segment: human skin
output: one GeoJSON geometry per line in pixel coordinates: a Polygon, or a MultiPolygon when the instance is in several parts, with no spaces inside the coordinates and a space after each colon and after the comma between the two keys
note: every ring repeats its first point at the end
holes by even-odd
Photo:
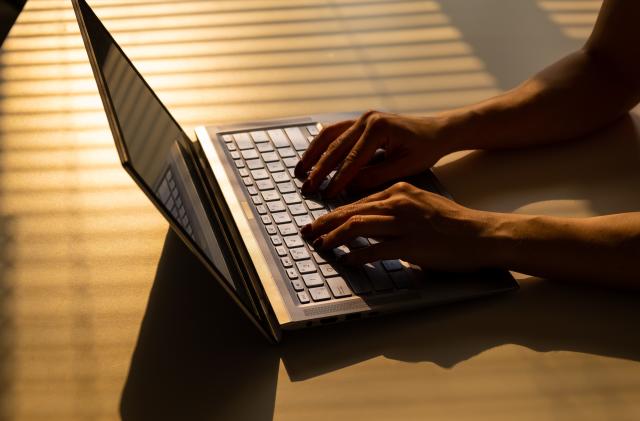
{"type": "MultiPolygon", "coordinates": [[[[550,66],[510,91],[480,103],[426,117],[407,116],[371,111],[352,121],[346,121],[324,128],[312,143],[296,168],[296,175],[304,180],[303,193],[315,193],[327,175],[334,169],[338,170],[324,192],[330,198],[346,188],[356,190],[371,189],[395,179],[424,171],[444,156],[455,151],[476,149],[491,150],[523,148],[578,138],[614,122],[640,101],[640,36],[634,27],[640,20],[640,2],[625,0],[605,0],[591,37],[582,48],[550,66]],[[371,161],[378,149],[385,150],[385,159],[377,163],[371,161]]],[[[321,217],[303,229],[303,233],[318,249],[328,249],[347,242],[357,236],[367,236],[380,240],[368,248],[352,251],[346,258],[346,263],[359,264],[383,259],[402,258],[423,267],[448,270],[470,270],[488,267],[500,267],[536,276],[602,284],[615,287],[640,288],[640,278],[635,275],[640,257],[640,211],[589,218],[570,218],[485,212],[464,207],[449,200],[404,183],[400,183],[321,217]]]]}

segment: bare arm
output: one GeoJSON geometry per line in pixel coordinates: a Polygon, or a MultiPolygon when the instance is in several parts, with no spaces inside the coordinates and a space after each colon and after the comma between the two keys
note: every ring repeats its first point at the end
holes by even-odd
{"type": "Polygon", "coordinates": [[[487,233],[496,256],[496,266],[503,267],[523,273],[548,278],[590,283],[619,287],[640,289],[640,280],[637,274],[637,267],[640,260],[640,213],[636,212],[587,218],[563,218],[508,214],[487,214],[490,228],[487,233]]]}
{"type": "Polygon", "coordinates": [[[640,2],[624,0],[605,0],[593,33],[583,48],[545,69],[518,87],[501,95],[475,105],[443,113],[440,117],[445,120],[449,135],[443,138],[444,142],[450,141],[447,150],[516,148],[554,142],[579,137],[607,125],[628,111],[640,101],[640,33],[637,29],[637,24],[640,20],[640,2]]]}

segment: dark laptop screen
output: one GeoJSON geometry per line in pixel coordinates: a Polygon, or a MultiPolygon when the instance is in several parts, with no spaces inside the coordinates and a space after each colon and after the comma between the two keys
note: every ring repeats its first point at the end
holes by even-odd
{"type": "MultiPolygon", "coordinates": [[[[195,176],[193,164],[185,150],[185,134],[150,89],[85,2],[79,3],[98,68],[111,101],[110,110],[118,125],[121,138],[127,153],[129,165],[146,186],[147,191],[154,196],[156,204],[164,208],[174,221],[199,248],[231,286],[236,288],[207,211],[199,179],[195,176]]],[[[240,296],[246,295],[240,291],[240,296]]]]}

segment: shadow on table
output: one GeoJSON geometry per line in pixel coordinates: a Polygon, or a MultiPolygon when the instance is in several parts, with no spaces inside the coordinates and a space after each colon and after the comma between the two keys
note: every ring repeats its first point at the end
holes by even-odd
{"type": "MultiPolygon", "coordinates": [[[[279,364],[281,358],[292,381],[311,378],[379,356],[405,361],[433,363],[447,369],[482,352],[501,345],[516,344],[538,351],[570,351],[640,361],[639,311],[640,294],[531,279],[523,280],[519,291],[490,298],[379,318],[287,333],[281,346],[270,346],[250,325],[171,230],[167,236],[121,401],[122,419],[197,419],[272,420],[279,364]]],[[[588,188],[575,188],[604,178],[610,186],[613,175],[638,177],[628,169],[636,164],[640,168],[635,120],[628,117],[612,128],[608,143],[598,134],[580,144],[571,144],[551,150],[544,148],[524,153],[473,154],[440,169],[450,181],[474,173],[474,188],[458,183],[458,188],[470,202],[483,200],[473,192],[484,190],[486,195],[502,195],[507,198],[518,189],[517,184],[537,201],[536,193],[544,187],[554,192],[545,199],[586,199],[597,212],[631,210],[638,190],[630,191],[628,186],[640,179],[633,178],[617,188],[614,200],[590,196],[588,188]],[[544,173],[539,170],[540,159],[547,159],[544,173]],[[505,170],[511,177],[499,176],[505,170]],[[634,195],[632,199],[621,200],[628,195],[634,195]]],[[[502,210],[515,209],[527,203],[518,194],[502,210]]]]}
{"type": "Polygon", "coordinates": [[[120,413],[124,420],[197,420],[202,419],[259,421],[272,419],[279,363],[277,348],[269,344],[253,327],[176,235],[169,229],[143,320],[121,401],[120,413]]]}

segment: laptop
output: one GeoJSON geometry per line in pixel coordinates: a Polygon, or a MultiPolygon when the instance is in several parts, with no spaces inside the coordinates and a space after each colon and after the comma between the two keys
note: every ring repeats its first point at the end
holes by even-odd
{"type": "MultiPolygon", "coordinates": [[[[367,247],[376,239],[359,238],[328,253],[317,253],[300,235],[300,227],[354,198],[343,196],[332,202],[323,201],[321,197],[305,197],[300,193],[301,182],[292,174],[295,166],[309,144],[324,126],[343,119],[353,118],[353,114],[328,114],[219,126],[199,126],[194,141],[189,138],[167,110],[84,0],[73,0],[73,6],[122,165],[168,221],[172,228],[209,271],[213,282],[217,282],[263,335],[273,342],[279,342],[286,331],[479,297],[515,289],[518,285],[507,270],[489,270],[468,274],[431,273],[401,260],[380,261],[355,268],[338,265],[337,257],[355,248],[367,247]]],[[[448,195],[431,171],[407,180],[420,187],[443,195],[448,195]]]]}

